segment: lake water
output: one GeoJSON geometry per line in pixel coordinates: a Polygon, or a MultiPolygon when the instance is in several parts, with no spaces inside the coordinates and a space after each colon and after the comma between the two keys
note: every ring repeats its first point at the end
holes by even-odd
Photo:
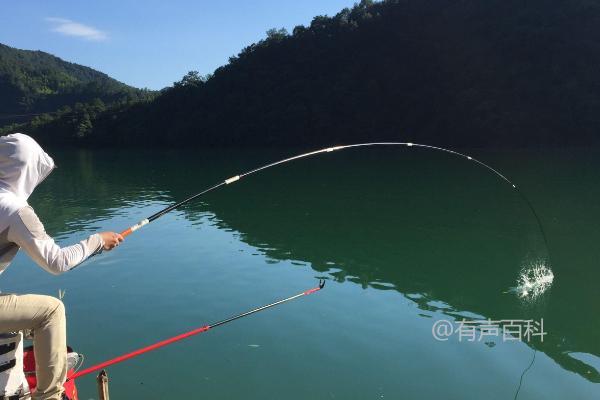
{"type": "MultiPolygon", "coordinates": [[[[110,392],[114,398],[309,399],[514,399],[591,399],[600,397],[600,227],[600,161],[593,150],[468,152],[502,171],[520,187],[539,215],[547,235],[548,249],[533,215],[516,191],[488,171],[456,156],[413,148],[372,148],[327,154],[271,169],[216,191],[134,233],[117,250],[97,256],[79,268],[59,277],[50,276],[21,254],[0,279],[0,288],[6,292],[57,294],[59,289],[66,290],[69,344],[86,356],[86,366],[315,286],[319,277],[328,280],[325,290],[109,368],[110,392]],[[455,326],[461,321],[543,320],[543,335],[520,340],[478,328],[476,340],[455,333],[443,342],[432,337],[433,325],[445,319],[455,326]],[[537,297],[522,297],[516,288],[521,271],[535,265],[548,266],[555,276],[550,288],[537,297]]],[[[295,153],[291,150],[224,150],[184,151],[50,151],[59,166],[30,199],[49,233],[62,244],[69,244],[99,230],[122,230],[173,202],[237,173],[295,153]]],[[[90,375],[77,381],[82,399],[97,398],[94,379],[90,375]]]]}

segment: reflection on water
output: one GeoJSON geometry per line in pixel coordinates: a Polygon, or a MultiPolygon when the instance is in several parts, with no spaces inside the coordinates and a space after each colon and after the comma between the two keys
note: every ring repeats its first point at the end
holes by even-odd
{"type": "MultiPolygon", "coordinates": [[[[148,285],[134,290],[141,298],[151,293],[162,293],[160,302],[129,304],[148,320],[131,315],[132,333],[165,318],[188,322],[194,311],[177,305],[176,296],[203,296],[185,275],[204,283],[213,279],[219,284],[202,286],[212,297],[205,298],[201,308],[222,311],[230,301],[247,309],[249,298],[236,297],[249,281],[256,288],[267,275],[277,285],[291,285],[284,276],[307,273],[340,283],[340,289],[328,288],[342,303],[322,295],[314,305],[322,318],[330,319],[315,331],[312,320],[302,320],[304,336],[288,338],[290,345],[300,349],[313,344],[323,360],[329,360],[347,380],[363,383],[346,393],[341,387],[324,392],[320,398],[368,398],[380,393],[396,399],[401,395],[435,398],[441,393],[416,384],[425,372],[443,385],[445,392],[464,398],[466,383],[476,381],[468,392],[482,395],[501,383],[504,398],[513,396],[520,376],[532,357],[527,347],[489,345],[481,351],[466,343],[436,348],[430,335],[408,335],[406,330],[429,332],[432,321],[441,318],[464,319],[545,319],[546,338],[528,344],[561,366],[539,359],[525,377],[518,398],[561,398],[561,393],[577,393],[583,398],[600,392],[595,383],[600,382],[597,308],[600,298],[594,285],[600,274],[589,261],[588,254],[574,253],[564,235],[584,227],[581,233],[592,243],[600,234],[589,230],[587,220],[600,216],[600,211],[590,200],[586,219],[573,218],[569,202],[587,200],[580,191],[600,190],[596,174],[579,185],[569,179],[590,170],[591,157],[585,153],[577,155],[500,153],[476,155],[505,171],[531,198],[547,229],[551,260],[533,216],[518,195],[488,172],[444,154],[373,149],[323,156],[274,169],[213,193],[135,233],[119,251],[102,257],[65,282],[80,285],[91,277],[114,288],[114,298],[106,297],[105,288],[89,288],[84,303],[70,306],[75,314],[102,302],[106,319],[118,324],[127,307],[119,305],[119,286],[128,281],[148,285]],[[457,373],[451,363],[467,358],[478,365],[496,366],[457,373]],[[357,360],[383,369],[373,374],[350,368],[357,360]],[[523,260],[541,260],[555,271],[534,266],[524,270],[523,260]],[[353,334],[354,329],[372,320],[382,325],[353,334]],[[518,297],[525,292],[537,300],[524,304],[518,297]],[[408,365],[401,365],[384,354],[401,356],[408,365]],[[538,163],[537,158],[553,157],[554,163],[538,163]],[[384,375],[387,370],[403,374],[401,378],[384,375]],[[362,301],[352,286],[367,294],[362,301]],[[336,341],[314,344],[311,338],[336,341]],[[235,267],[211,268],[226,262],[235,267]],[[404,301],[387,297],[398,292],[404,301]],[[370,361],[369,353],[379,354],[377,361],[370,361]],[[540,376],[556,377],[550,384],[540,376]],[[344,354],[330,352],[337,345],[344,354]],[[219,300],[220,290],[230,297],[219,300]]],[[[65,241],[99,229],[122,229],[171,203],[237,173],[290,153],[286,152],[221,150],[195,153],[161,152],[70,151],[54,153],[59,168],[35,194],[32,202],[50,234],[65,241]]],[[[258,361],[230,353],[230,361],[251,364],[222,366],[223,375],[246,376],[250,385],[257,385],[247,368],[258,361]]],[[[268,346],[254,343],[244,344],[245,351],[268,352],[272,362],[282,355],[268,346]]],[[[130,350],[158,336],[145,333],[145,342],[134,336],[122,340],[130,350]]],[[[102,350],[100,337],[86,343],[105,358],[119,352],[102,350]]],[[[71,335],[93,334],[89,327],[72,322],[71,335]]],[[[22,274],[8,276],[7,283],[22,288],[22,274]]],[[[286,398],[307,394],[299,387],[286,398]]],[[[130,396],[141,390],[123,384],[130,396]]],[[[298,304],[292,310],[299,314],[306,305],[298,304]]],[[[299,361],[306,368],[313,368],[308,361],[299,361]]],[[[273,321],[272,330],[283,329],[273,321]]]]}

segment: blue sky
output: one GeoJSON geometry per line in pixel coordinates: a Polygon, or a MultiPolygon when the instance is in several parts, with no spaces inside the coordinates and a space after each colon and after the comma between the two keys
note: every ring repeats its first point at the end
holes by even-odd
{"type": "Polygon", "coordinates": [[[63,59],[97,69],[125,83],[138,87],[157,89],[170,85],[192,69],[205,74],[226,63],[230,56],[236,54],[244,47],[265,37],[266,29],[284,27],[290,31],[297,25],[308,25],[315,15],[333,15],[343,8],[352,6],[355,0],[271,0],[237,1],[149,0],[145,1],[119,0],[68,1],[62,0],[4,1],[0,15],[0,43],[23,49],[46,51],[63,59]]]}

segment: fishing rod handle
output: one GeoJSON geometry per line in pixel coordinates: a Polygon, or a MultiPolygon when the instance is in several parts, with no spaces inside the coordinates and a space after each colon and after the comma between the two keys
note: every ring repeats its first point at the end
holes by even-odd
{"type": "Polygon", "coordinates": [[[148,219],[144,219],[138,223],[128,228],[120,233],[123,237],[125,237],[129,235],[135,231],[139,229],[143,226],[149,223],[149,221],[148,219]]]}

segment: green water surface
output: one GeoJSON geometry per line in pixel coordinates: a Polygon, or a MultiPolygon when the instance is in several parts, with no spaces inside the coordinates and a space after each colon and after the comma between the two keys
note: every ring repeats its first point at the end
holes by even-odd
{"type": "MultiPolygon", "coordinates": [[[[96,257],[73,271],[56,278],[44,272],[21,253],[0,279],[0,289],[5,292],[53,294],[66,289],[69,344],[86,356],[86,366],[315,286],[318,277],[327,279],[326,290],[236,322],[108,369],[111,395],[117,399],[213,398],[217,399],[511,399],[533,399],[592,399],[600,397],[600,249],[600,168],[600,163],[593,150],[469,152],[501,170],[521,188],[539,215],[547,235],[548,249],[531,210],[515,190],[486,170],[455,156],[418,149],[369,148],[328,154],[275,168],[221,189],[150,224],[129,237],[119,249],[96,257]],[[495,337],[469,342],[454,335],[446,341],[435,340],[431,333],[435,321],[543,319],[546,336],[526,342],[495,337]],[[521,269],[536,264],[548,265],[554,273],[553,286],[538,299],[521,299],[514,291],[521,269]]],[[[176,201],[234,174],[292,154],[295,150],[210,150],[188,151],[87,151],[71,150],[51,151],[59,168],[37,189],[30,201],[50,233],[60,244],[69,244],[99,230],[121,230],[176,201]]],[[[82,400],[97,397],[92,376],[77,381],[82,400]]]]}

